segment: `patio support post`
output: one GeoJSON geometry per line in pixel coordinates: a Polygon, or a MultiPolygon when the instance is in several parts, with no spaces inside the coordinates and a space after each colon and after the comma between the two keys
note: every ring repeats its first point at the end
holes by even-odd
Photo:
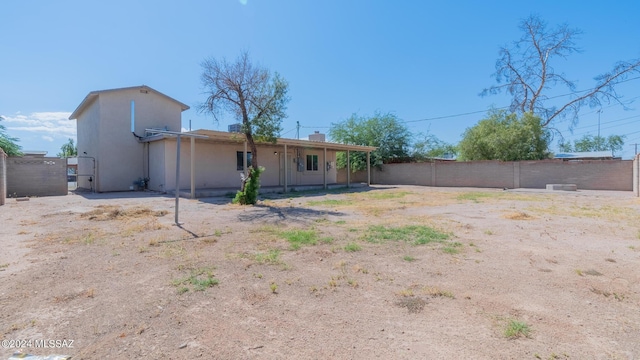
{"type": "Polygon", "coordinates": [[[367,151],[367,186],[370,186],[371,184],[371,168],[370,157],[370,153],[371,152],[367,151]]]}
{"type": "Polygon", "coordinates": [[[288,192],[288,162],[287,153],[288,155],[287,148],[287,144],[284,144],[284,161],[283,159],[284,167],[284,175],[283,173],[284,181],[284,193],[288,192]]]}
{"type": "Polygon", "coordinates": [[[323,160],[322,165],[323,163],[323,183],[325,191],[328,187],[327,186],[327,149],[326,147],[322,150],[324,150],[323,160]]]}
{"type": "Polygon", "coordinates": [[[350,177],[351,172],[350,163],[350,152],[348,149],[347,152],[347,188],[350,188],[351,176],[350,177]]]}
{"type": "Polygon", "coordinates": [[[190,181],[191,195],[191,199],[195,199],[195,138],[191,136],[190,141],[190,158],[191,166],[190,181]]]}
{"type": "Polygon", "coordinates": [[[179,198],[180,192],[179,194],[180,188],[179,184],[180,176],[180,156],[181,140],[181,136],[177,134],[177,140],[176,144],[177,148],[176,166],[176,170],[175,193],[175,224],[180,226],[179,219],[179,198]]]}

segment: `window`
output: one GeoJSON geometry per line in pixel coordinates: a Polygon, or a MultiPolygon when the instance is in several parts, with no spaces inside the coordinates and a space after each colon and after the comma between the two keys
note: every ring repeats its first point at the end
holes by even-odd
{"type": "MultiPolygon", "coordinates": [[[[237,169],[238,171],[242,171],[244,170],[243,157],[243,151],[237,151],[237,169]]],[[[252,156],[251,152],[247,152],[247,166],[250,166],[252,160],[252,156]]]]}
{"type": "Polygon", "coordinates": [[[318,171],[318,155],[306,155],[306,167],[307,171],[318,171]]]}

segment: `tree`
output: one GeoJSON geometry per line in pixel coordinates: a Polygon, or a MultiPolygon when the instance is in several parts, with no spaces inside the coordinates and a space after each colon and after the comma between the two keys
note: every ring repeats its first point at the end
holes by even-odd
{"type": "MultiPolygon", "coordinates": [[[[22,154],[21,150],[21,146],[16,143],[20,140],[14,137],[10,137],[6,132],[4,125],[0,124],[0,148],[9,156],[21,156],[22,154]]],[[[0,117],[0,121],[4,120],[4,118],[0,117]]]]}
{"type": "Polygon", "coordinates": [[[432,134],[423,135],[419,135],[419,140],[416,141],[413,146],[413,152],[411,156],[415,161],[423,161],[427,159],[451,157],[455,156],[459,152],[456,146],[442,141],[432,134]]]}
{"type": "Polygon", "coordinates": [[[560,142],[559,147],[561,151],[570,152],[580,152],[601,151],[610,150],[614,153],[623,149],[624,143],[624,136],[616,135],[611,135],[606,138],[601,136],[584,135],[581,139],[575,140],[573,146],[568,142],[560,142]]]}
{"type": "Polygon", "coordinates": [[[466,130],[463,135],[463,139],[458,146],[461,160],[499,160],[506,161],[529,160],[537,160],[549,157],[548,146],[551,138],[549,130],[543,127],[539,118],[527,112],[519,119],[516,113],[508,113],[504,110],[491,110],[487,119],[482,120],[476,125],[466,130]]]}
{"type": "Polygon", "coordinates": [[[217,122],[223,114],[230,114],[242,124],[241,131],[246,137],[252,156],[248,176],[243,179],[241,191],[244,191],[245,186],[252,176],[259,176],[260,172],[251,169],[258,169],[258,155],[256,142],[275,142],[281,130],[281,122],[286,116],[288,84],[277,72],[272,76],[269,70],[252,63],[247,52],[243,52],[234,62],[229,62],[225,59],[219,60],[210,57],[202,62],[203,72],[201,76],[202,83],[208,96],[206,102],[200,106],[200,112],[211,113],[217,122]]]}
{"type": "Polygon", "coordinates": [[[77,156],[77,147],[74,143],[73,139],[69,138],[67,143],[61,146],[61,152],[56,155],[60,158],[66,158],[73,157],[77,156]]]}
{"type": "Polygon", "coordinates": [[[561,73],[556,72],[553,64],[556,59],[565,59],[570,55],[580,51],[575,42],[576,38],[581,34],[581,30],[569,28],[566,24],[551,29],[537,16],[533,15],[521,22],[520,27],[523,33],[522,39],[514,42],[511,47],[502,47],[499,52],[500,56],[496,63],[496,73],[494,74],[497,84],[484,90],[480,95],[495,94],[504,91],[513,97],[509,109],[521,115],[528,112],[539,116],[543,127],[546,127],[556,119],[570,118],[572,126],[577,123],[579,109],[584,105],[599,106],[604,102],[609,103],[613,102],[625,106],[615,89],[616,85],[628,79],[629,75],[640,71],[640,59],[618,62],[610,71],[595,77],[596,84],[593,88],[582,91],[576,90],[576,84],[561,73]],[[552,104],[552,100],[559,97],[549,93],[556,87],[567,88],[570,96],[569,101],[552,104]]]}
{"type": "MultiPolygon", "coordinates": [[[[371,117],[359,116],[355,114],[342,122],[332,123],[329,135],[332,141],[345,144],[369,146],[379,147],[371,153],[371,164],[380,168],[383,163],[408,157],[411,143],[411,134],[394,114],[377,112],[371,117]]],[[[367,170],[366,154],[361,152],[350,152],[350,163],[352,171],[367,170]]],[[[346,154],[338,152],[337,161],[337,168],[346,168],[346,154]]]]}

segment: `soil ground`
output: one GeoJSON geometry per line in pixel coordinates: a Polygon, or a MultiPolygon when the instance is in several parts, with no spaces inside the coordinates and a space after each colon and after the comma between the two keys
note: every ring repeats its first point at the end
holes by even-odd
{"type": "Polygon", "coordinates": [[[26,352],[39,355],[66,354],[78,359],[462,359],[640,359],[640,201],[630,192],[511,190],[395,186],[376,186],[362,190],[298,193],[265,197],[254,207],[233,205],[227,197],[179,201],[181,226],[173,225],[174,198],[150,193],[81,194],[9,202],[0,208],[0,336],[0,358],[6,359],[17,349],[6,346],[11,340],[73,340],[72,348],[21,347],[26,352]]]}

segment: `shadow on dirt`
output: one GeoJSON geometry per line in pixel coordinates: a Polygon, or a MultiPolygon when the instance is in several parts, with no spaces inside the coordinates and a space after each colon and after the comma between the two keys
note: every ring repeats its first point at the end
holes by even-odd
{"type": "Polygon", "coordinates": [[[261,204],[259,204],[238,215],[239,221],[248,222],[259,221],[277,223],[284,221],[302,222],[313,221],[326,216],[342,216],[346,215],[342,212],[319,210],[301,207],[277,207],[261,204]]]}

